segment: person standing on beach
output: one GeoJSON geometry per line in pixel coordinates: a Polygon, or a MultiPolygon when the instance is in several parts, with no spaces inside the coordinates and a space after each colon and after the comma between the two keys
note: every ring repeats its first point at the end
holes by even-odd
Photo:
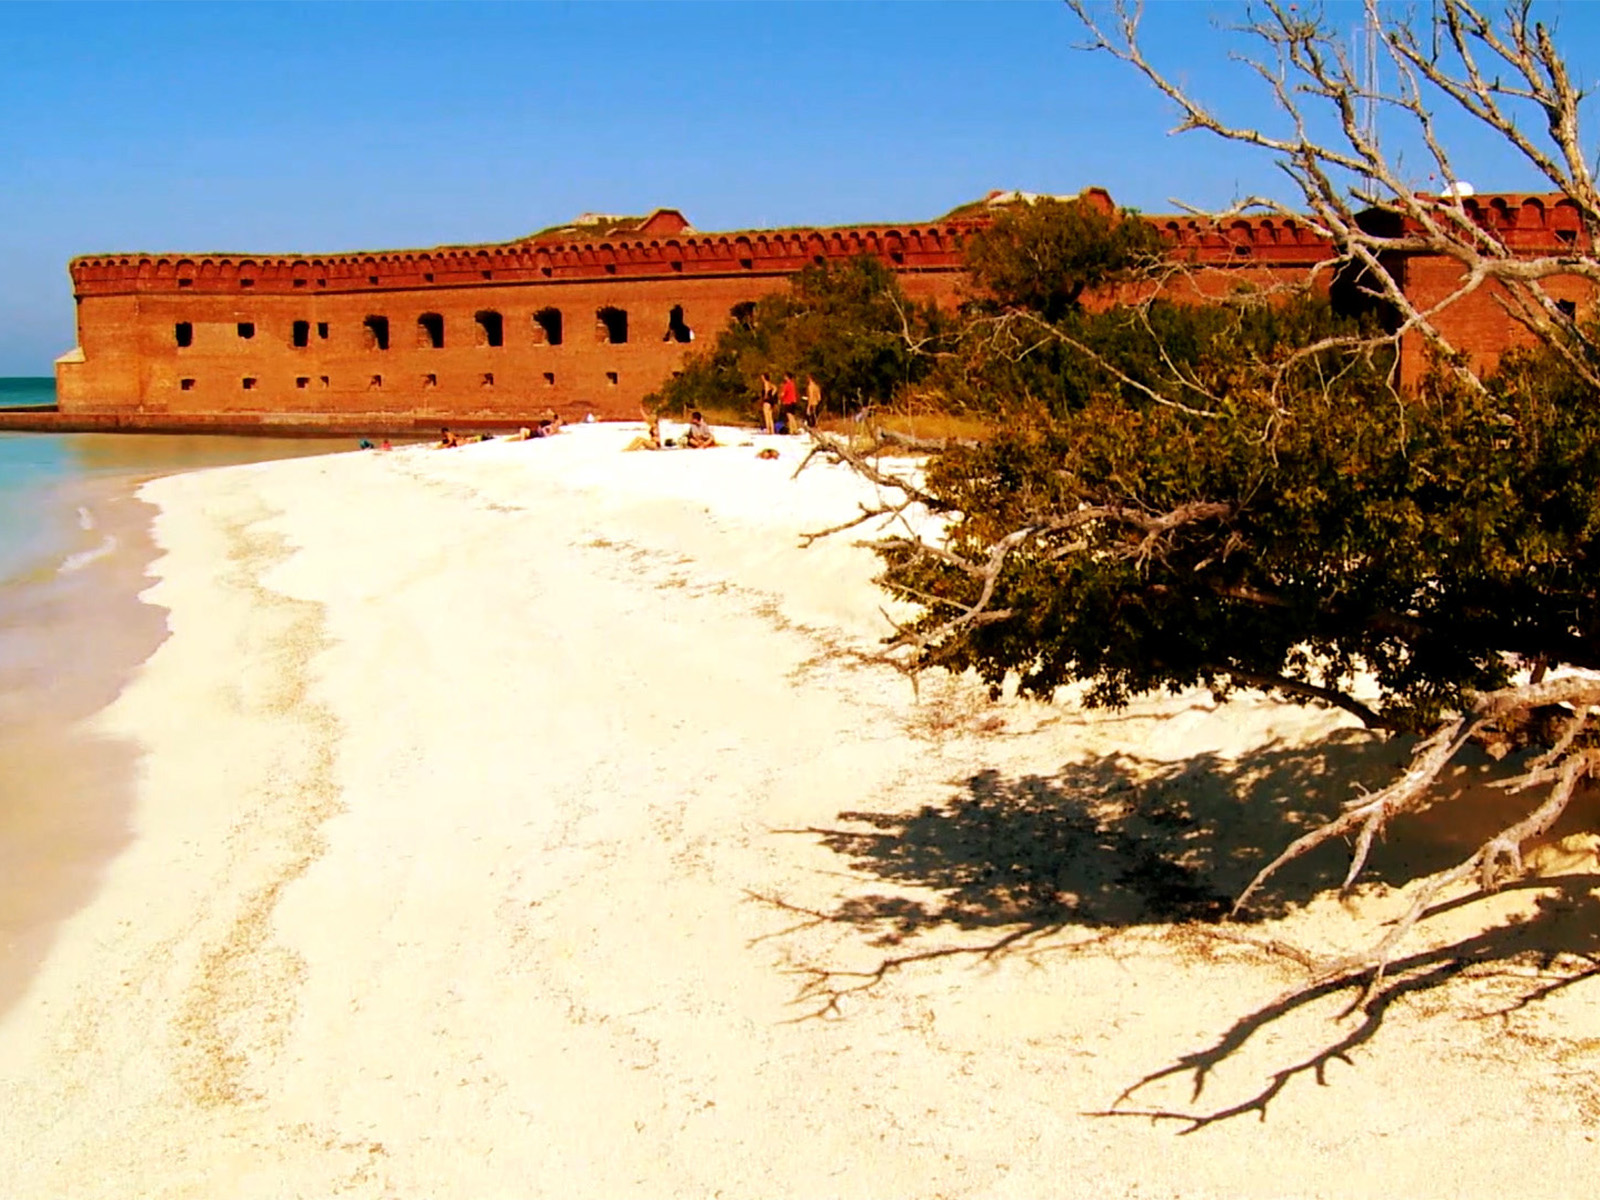
{"type": "Polygon", "coordinates": [[[778,390],[765,371],[760,374],[760,403],[766,434],[774,434],[774,408],[777,398],[778,390]]]}
{"type": "Polygon", "coordinates": [[[822,399],[822,391],[813,374],[807,374],[805,422],[808,428],[816,428],[817,421],[822,399]]]}
{"type": "Polygon", "coordinates": [[[796,385],[792,375],[786,373],[782,385],[780,395],[780,410],[783,417],[786,433],[793,434],[797,432],[796,415],[798,404],[798,394],[796,385]]]}

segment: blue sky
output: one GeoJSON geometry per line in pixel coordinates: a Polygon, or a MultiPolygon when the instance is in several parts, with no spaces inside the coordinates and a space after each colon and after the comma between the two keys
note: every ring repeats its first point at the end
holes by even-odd
{"type": "MultiPolygon", "coordinates": [[[[931,218],[994,187],[1066,193],[1099,183],[1124,204],[1161,212],[1175,199],[1219,205],[1242,193],[1283,189],[1269,160],[1196,135],[1167,137],[1173,115],[1163,100],[1119,63],[1074,49],[1081,34],[1067,10],[1049,0],[1004,3],[308,4],[0,4],[0,375],[43,374],[74,339],[67,260],[76,253],[142,250],[316,252],[509,239],[586,211],[634,212],[676,205],[701,229],[931,218]]],[[[1244,114],[1260,101],[1227,53],[1238,4],[1157,2],[1144,19],[1151,53],[1203,95],[1244,114]]],[[[1526,168],[1463,133],[1463,174],[1485,189],[1538,186],[1526,168]]],[[[1550,3],[1576,67],[1600,50],[1600,4],[1550,3]]],[[[1356,23],[1357,5],[1328,4],[1337,21],[1356,23]]]]}

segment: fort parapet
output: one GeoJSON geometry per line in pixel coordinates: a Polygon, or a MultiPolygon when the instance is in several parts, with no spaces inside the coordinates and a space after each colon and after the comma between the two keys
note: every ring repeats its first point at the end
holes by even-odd
{"type": "MultiPolygon", "coordinates": [[[[952,307],[964,292],[962,240],[990,219],[981,205],[940,220],[905,224],[699,233],[673,208],[636,218],[595,217],[511,243],[336,255],[131,254],[83,256],[71,262],[79,345],[57,361],[58,424],[80,427],[407,431],[445,424],[515,425],[551,408],[568,418],[636,416],[640,399],[661,384],[699,340],[715,337],[739,308],[786,286],[790,276],[807,266],[871,255],[896,272],[910,297],[952,307]]],[[[1309,223],[1253,216],[1221,224],[1188,217],[1150,217],[1203,296],[1238,286],[1301,282],[1333,252],[1309,223]]],[[[1468,201],[1481,221],[1532,253],[1566,245],[1580,224],[1572,208],[1549,196],[1495,196],[1468,201]]],[[[1448,315],[1449,332],[1471,354],[1496,355],[1520,336],[1491,294],[1482,293],[1448,315]]],[[[1420,305],[1445,296],[1459,282],[1460,268],[1448,260],[1414,258],[1394,267],[1420,305]]],[[[1082,198],[1110,209],[1110,195],[1092,188],[1082,198]]],[[[1420,370],[1420,358],[1408,348],[1407,374],[1420,370]]]]}

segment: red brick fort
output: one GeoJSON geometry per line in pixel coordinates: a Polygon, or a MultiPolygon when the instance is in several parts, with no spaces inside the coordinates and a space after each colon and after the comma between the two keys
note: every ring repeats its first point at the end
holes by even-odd
{"type": "MultiPolygon", "coordinates": [[[[79,256],[69,264],[77,309],[78,346],[57,361],[58,427],[403,432],[445,424],[515,425],[551,407],[566,416],[630,417],[700,339],[713,338],[737,307],[786,286],[788,277],[808,265],[872,254],[896,272],[909,296],[950,306],[963,294],[962,239],[1013,194],[999,194],[932,222],[700,234],[673,208],[638,218],[590,217],[510,243],[332,255],[128,254],[79,256]]],[[[1176,253],[1195,264],[1202,292],[1301,280],[1333,252],[1307,224],[1281,218],[1243,217],[1222,225],[1187,216],[1150,218],[1176,253]]],[[[1519,249],[1542,253],[1569,249],[1581,221],[1560,196],[1496,195],[1466,200],[1477,219],[1519,249]]],[[[1443,332],[1465,351],[1489,360],[1525,336],[1487,290],[1447,310],[1443,332]]],[[[1424,305],[1455,288],[1461,269],[1450,260],[1417,256],[1393,266],[1409,296],[1424,305]]],[[[1406,346],[1402,374],[1413,379],[1422,366],[1421,346],[1406,346]]],[[[1572,303],[1588,302],[1587,286],[1572,280],[1572,303]]],[[[1082,197],[1110,208],[1110,195],[1093,188],[1082,197]]]]}

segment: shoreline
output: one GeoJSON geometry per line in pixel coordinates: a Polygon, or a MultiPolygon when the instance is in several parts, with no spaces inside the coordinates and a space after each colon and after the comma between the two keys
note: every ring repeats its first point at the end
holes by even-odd
{"type": "Polygon", "coordinates": [[[116,539],[109,553],[103,540],[76,550],[5,585],[8,593],[0,602],[9,623],[0,632],[0,791],[0,974],[0,1020],[23,993],[52,945],[58,924],[92,900],[104,868],[129,841],[127,825],[140,749],[130,742],[90,732],[88,722],[105,708],[166,636],[164,612],[139,600],[157,551],[149,532],[156,509],[135,497],[142,478],[85,481],[58,491],[57,502],[96,514],[95,538],[116,539]]]}
{"type": "MultiPolygon", "coordinates": [[[[107,735],[94,723],[166,638],[166,610],[143,599],[159,549],[152,535],[158,508],[137,495],[145,484],[169,474],[283,453],[282,445],[173,438],[152,455],[148,443],[135,438],[110,447],[74,442],[80,472],[39,491],[37,513],[42,523],[65,530],[75,524],[69,537],[58,541],[55,530],[0,582],[0,909],[0,1019],[26,991],[54,942],[59,925],[93,900],[107,868],[134,838],[129,824],[143,750],[135,739],[107,735]]],[[[327,444],[306,442],[295,448],[330,451],[327,444]]]]}
{"type": "MultiPolygon", "coordinates": [[[[211,1196],[608,1196],[692,1200],[711,1195],[1009,1200],[1055,1195],[1222,1197],[1493,1196],[1538,1170],[1542,1194],[1582,1196],[1595,1145],[1600,996],[1582,982],[1493,1022],[1466,1020],[1504,1002],[1504,969],[1402,994],[1369,1031],[1337,992],[1279,1011],[1304,975],[1251,946],[1213,941],[1182,915],[1196,888],[1234,889],[1307,815],[1390,771],[1399,752],[1334,714],[1249,698],[1156,697],[1114,714],[987,699],[970,681],[927,679],[919,696],[895,673],[860,661],[883,631],[871,554],[838,539],[800,550],[796,534],[851,516],[861,485],[827,468],[790,478],[804,446],[737,431],[722,450],[621,455],[625,428],[580,428],[549,440],[299,460],[166,477],[145,486],[162,555],[144,601],[166,607],[171,632],[92,727],[143,746],[128,847],[109,864],[94,900],[67,920],[33,991],[0,1020],[0,1160],[21,1194],[211,1196]],[[1255,1112],[1180,1138],[1182,1111],[1226,1108],[1349,1037],[1315,1074],[1299,1069],[1255,1112]],[[1250,1022],[1195,1096],[1183,1063],[1250,1022]],[[1045,884],[1077,906],[1068,920],[1028,904],[1045,884]]],[[[1402,899],[1380,884],[1343,903],[1314,891],[1343,865],[1317,861],[1275,893],[1279,910],[1250,932],[1332,949],[1402,899]]],[[[1418,937],[1424,957],[1499,921],[1514,947],[1537,903],[1513,893],[1440,915],[1418,937]]],[[[1423,824],[1394,835],[1376,869],[1395,880],[1452,854],[1462,832],[1423,824]]],[[[1575,904],[1561,935],[1580,945],[1584,908],[1575,904]]]]}

